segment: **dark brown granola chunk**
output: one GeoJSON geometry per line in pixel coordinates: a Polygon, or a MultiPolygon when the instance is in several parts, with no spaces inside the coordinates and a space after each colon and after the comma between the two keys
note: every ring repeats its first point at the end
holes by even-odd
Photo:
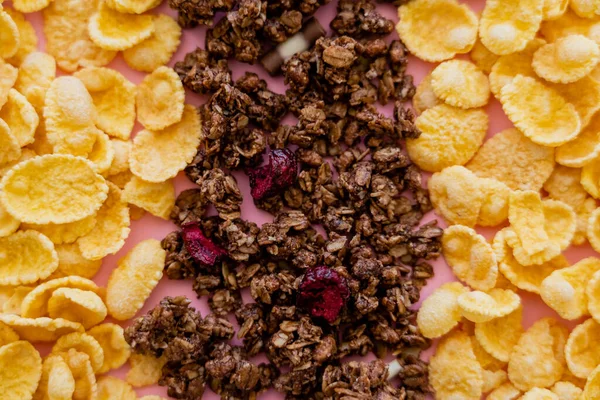
{"type": "Polygon", "coordinates": [[[234,0],[169,0],[169,7],[178,11],[178,21],[181,26],[185,28],[190,28],[199,24],[206,25],[212,25],[215,13],[221,11],[227,11],[231,10],[234,4],[234,0]]]}
{"type": "Polygon", "coordinates": [[[394,27],[394,22],[382,16],[377,12],[375,3],[371,0],[339,0],[337,10],[337,14],[331,23],[331,28],[340,35],[347,35],[355,38],[359,38],[368,35],[386,35],[393,31],[394,27]]]}
{"type": "Polygon", "coordinates": [[[225,59],[217,60],[213,59],[207,51],[197,48],[195,51],[186,54],[183,61],[176,62],[174,69],[178,74],[184,86],[194,92],[202,94],[207,93],[214,92],[219,89],[221,85],[232,83],[231,72],[225,59]]]}

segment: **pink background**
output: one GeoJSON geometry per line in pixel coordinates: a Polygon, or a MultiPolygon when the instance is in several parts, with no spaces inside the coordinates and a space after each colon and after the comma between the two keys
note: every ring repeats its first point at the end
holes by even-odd
{"type": "MultiPolygon", "coordinates": [[[[124,256],[134,245],[147,238],[161,239],[176,228],[172,223],[147,214],[143,219],[132,222],[130,235],[123,249],[115,255],[105,258],[100,272],[94,280],[100,285],[105,285],[111,270],[115,267],[117,260],[124,256]]],[[[190,281],[173,281],[163,278],[138,315],[142,315],[154,306],[165,296],[184,295],[192,299],[192,304],[205,315],[209,312],[206,298],[198,300],[192,290],[190,281]]],[[[527,328],[536,320],[544,316],[559,317],[542,302],[539,296],[525,292],[520,292],[524,305],[524,324],[527,328]]],[[[269,213],[255,209],[249,194],[248,182],[244,175],[237,173],[238,183],[245,195],[242,210],[242,217],[261,224],[272,219],[269,213]]],[[[183,58],[186,53],[204,45],[205,26],[184,31],[181,45],[169,65],[183,58]]],[[[231,61],[230,65],[235,80],[247,71],[255,72],[268,81],[269,88],[283,94],[285,90],[282,78],[272,78],[258,65],[253,66],[231,61]]],[[[437,287],[445,282],[456,280],[444,260],[440,259],[433,263],[435,267],[435,276],[423,290],[422,298],[426,297],[437,287]]],[[[505,116],[498,102],[493,98],[487,108],[490,118],[488,137],[512,125],[505,116]]],[[[130,69],[119,55],[109,66],[123,73],[129,79],[137,85],[146,75],[130,69]]],[[[408,70],[418,83],[434,66],[412,57],[408,70]]],[[[35,27],[39,38],[39,50],[43,51],[45,47],[42,12],[25,15],[35,27]]],[[[565,254],[572,263],[582,258],[597,254],[588,245],[569,249],[565,254]]],[[[335,14],[335,5],[337,1],[333,0],[330,4],[321,8],[316,15],[323,26],[327,26],[335,14]]],[[[136,389],[138,396],[154,394],[166,397],[166,389],[157,386],[136,389]]],[[[182,173],[175,181],[177,193],[194,186],[182,173]]],[[[378,9],[389,18],[397,20],[397,9],[389,4],[379,4],[378,9]]],[[[187,92],[187,102],[194,105],[199,105],[205,102],[207,97],[187,92]]],[[[259,399],[283,399],[282,395],[273,390],[260,395],[259,399]]],[[[176,14],[165,3],[153,11],[157,13],[165,13],[175,18],[176,14]]],[[[483,2],[472,0],[466,2],[478,13],[483,7],[483,2]]],[[[108,374],[124,378],[128,367],[124,367],[108,374]]],[[[496,230],[488,229],[480,229],[481,234],[491,239],[496,230]]],[[[203,399],[216,399],[220,397],[207,389],[203,399]]],[[[386,114],[391,115],[392,104],[379,109],[386,114]]],[[[243,296],[245,302],[253,301],[246,291],[243,296]]],[[[42,353],[47,353],[50,346],[39,346],[42,353]]],[[[293,117],[286,117],[285,123],[295,123],[293,117]]],[[[425,221],[437,218],[430,212],[425,221]]],[[[135,125],[134,134],[141,129],[140,124],[135,125]]],[[[394,32],[388,39],[396,39],[398,35],[394,32]]],[[[257,357],[254,361],[263,362],[265,358],[257,357]]],[[[431,348],[423,357],[428,358],[432,351],[431,348]]],[[[564,321],[571,328],[576,323],[564,321]]],[[[235,319],[231,317],[231,321],[235,324],[235,319]]],[[[9,0],[6,5],[11,6],[9,0]]]]}

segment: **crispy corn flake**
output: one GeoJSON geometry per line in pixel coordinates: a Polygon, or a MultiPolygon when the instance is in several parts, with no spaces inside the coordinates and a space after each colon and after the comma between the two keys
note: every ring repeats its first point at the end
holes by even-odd
{"type": "Polygon", "coordinates": [[[595,400],[600,398],[600,365],[594,369],[594,371],[588,376],[583,393],[581,399],[586,400],[595,400]]]}
{"type": "Polygon", "coordinates": [[[490,244],[486,241],[484,237],[478,234],[471,228],[459,225],[455,225],[445,229],[442,241],[442,245],[446,260],[456,276],[461,280],[476,290],[487,291],[495,286],[498,273],[498,269],[495,254],[490,244]]]}
{"type": "Polygon", "coordinates": [[[89,20],[88,27],[88,32],[91,39],[96,45],[103,49],[114,51],[124,50],[133,46],[143,41],[152,35],[154,30],[153,15],[138,15],[126,14],[113,10],[107,6],[105,2],[102,2],[96,14],[92,15],[89,20]]]}
{"type": "Polygon", "coordinates": [[[131,367],[126,376],[126,380],[132,387],[140,387],[152,385],[156,385],[161,377],[162,373],[162,369],[167,360],[164,356],[158,358],[151,355],[137,354],[132,354],[129,360],[131,367]]]}
{"type": "Polygon", "coordinates": [[[532,78],[519,75],[501,89],[500,101],[505,112],[518,129],[534,142],[544,146],[557,147],[575,138],[579,133],[581,126],[580,118],[573,105],[569,103],[555,90],[532,78]]]}
{"type": "Polygon", "coordinates": [[[0,321],[13,329],[18,334],[21,339],[31,342],[52,342],[64,335],[74,332],[83,332],[84,328],[81,324],[63,319],[53,319],[45,317],[35,318],[27,318],[11,314],[0,314],[0,321]]]}
{"type": "Polygon", "coordinates": [[[493,53],[482,44],[480,40],[477,40],[474,45],[470,53],[470,56],[472,60],[478,68],[487,74],[490,74],[493,66],[499,58],[499,56],[493,53]]]}
{"type": "Polygon", "coordinates": [[[417,324],[422,334],[428,338],[435,338],[443,336],[455,327],[459,322],[463,318],[457,303],[458,296],[464,293],[468,293],[469,289],[458,282],[451,282],[443,285],[438,288],[424,300],[417,315],[417,324]]]}
{"type": "Polygon", "coordinates": [[[9,14],[1,8],[0,11],[0,59],[2,58],[6,59],[15,55],[19,49],[20,43],[20,37],[18,27],[9,14]]]}
{"type": "Polygon", "coordinates": [[[545,224],[545,217],[543,205],[539,192],[533,191],[514,191],[510,193],[509,202],[509,221],[513,230],[517,235],[522,245],[528,254],[534,254],[543,250],[548,246],[549,238],[544,228],[545,224]]]}
{"type": "Polygon", "coordinates": [[[28,160],[37,156],[36,152],[31,149],[27,147],[21,149],[21,156],[17,159],[5,164],[0,166],[0,179],[11,169],[16,165],[24,161],[28,160]]]}
{"type": "Polygon", "coordinates": [[[575,234],[572,243],[578,246],[583,245],[587,239],[587,233],[589,218],[591,214],[596,208],[596,201],[592,198],[587,198],[581,207],[576,211],[577,217],[577,226],[575,234]]]}
{"type": "Polygon", "coordinates": [[[548,389],[535,387],[527,391],[519,400],[559,400],[558,396],[548,389]]]}
{"type": "Polygon", "coordinates": [[[548,84],[548,86],[556,90],[566,101],[574,106],[576,111],[580,117],[582,129],[586,127],[590,122],[592,118],[600,108],[600,82],[588,76],[569,84],[548,84]]]}
{"type": "Polygon", "coordinates": [[[56,60],[60,68],[69,72],[76,71],[79,67],[103,66],[111,62],[115,57],[117,53],[113,51],[105,50],[95,45],[90,38],[88,31],[88,22],[91,16],[96,13],[101,0],[53,0],[43,13],[44,19],[44,31],[46,39],[46,49],[56,60]]]}
{"type": "Polygon", "coordinates": [[[532,63],[532,67],[539,76],[546,80],[551,82],[564,84],[574,82],[586,76],[596,67],[600,58],[600,50],[596,42],[582,35],[571,35],[560,39],[555,42],[544,45],[535,52],[532,63]]]}
{"type": "Polygon", "coordinates": [[[61,356],[54,354],[50,354],[43,361],[41,378],[37,389],[32,400],[57,399],[71,399],[75,390],[75,381],[69,367],[65,361],[61,356]]]}
{"type": "Polygon", "coordinates": [[[109,189],[108,198],[97,213],[97,223],[93,230],[86,235],[77,240],[82,255],[89,260],[98,260],[108,255],[117,253],[123,246],[130,232],[130,223],[129,210],[125,201],[123,200],[121,190],[113,184],[109,182],[109,189]]]}
{"type": "Polygon", "coordinates": [[[494,288],[487,292],[475,291],[462,294],[458,297],[457,302],[463,316],[469,320],[476,323],[481,323],[505,316],[516,310],[521,305],[520,297],[513,291],[494,288]]]}
{"type": "MultiPolygon", "coordinates": [[[[181,81],[178,75],[172,68],[164,66],[158,68],[150,74],[146,76],[137,88],[136,103],[138,121],[147,129],[157,131],[168,127],[179,122],[184,118],[185,94],[181,81]]],[[[197,113],[195,109],[193,113],[197,113]]]]}
{"type": "Polygon", "coordinates": [[[590,215],[587,226],[587,237],[589,242],[594,250],[599,251],[600,247],[600,208],[596,208],[590,215]]]}
{"type": "Polygon", "coordinates": [[[145,216],[147,212],[143,209],[137,206],[130,204],[129,206],[131,218],[133,220],[138,220],[145,216]]]}
{"type": "Polygon", "coordinates": [[[199,117],[194,106],[186,105],[183,119],[179,122],[160,131],[140,131],[134,139],[130,159],[130,168],[132,173],[145,181],[157,183],[173,178],[191,162],[196,154],[200,139],[201,132],[199,117]]]}
{"type": "Polygon", "coordinates": [[[159,241],[152,238],[139,243],[124,257],[118,261],[117,268],[112,271],[108,281],[106,297],[106,302],[110,315],[117,320],[125,320],[133,317],[139,311],[162,276],[166,253],[162,248],[159,241]]]}
{"type": "Polygon", "coordinates": [[[561,146],[556,148],[556,162],[565,166],[574,168],[583,167],[593,162],[600,154],[600,114],[595,114],[589,123],[574,140],[566,143],[561,146]]]}
{"type": "Polygon", "coordinates": [[[25,96],[38,113],[42,112],[47,91],[50,87],[56,75],[56,62],[52,56],[46,53],[40,52],[32,52],[25,57],[21,63],[19,68],[18,77],[14,85],[15,89],[25,96]]]}
{"type": "Polygon", "coordinates": [[[0,148],[2,148],[2,152],[0,152],[0,165],[19,159],[21,155],[21,149],[19,143],[17,139],[12,133],[9,127],[4,120],[0,119],[0,148]]]}
{"type": "Polygon", "coordinates": [[[13,5],[15,9],[23,13],[31,13],[39,11],[45,8],[50,4],[52,0],[13,0],[13,5]]]}
{"type": "Polygon", "coordinates": [[[0,203],[0,238],[8,236],[17,231],[20,225],[20,221],[17,220],[10,215],[0,203]]]}
{"type": "Polygon", "coordinates": [[[0,348],[5,345],[19,340],[19,335],[9,326],[1,322],[0,323],[0,348]]]}
{"type": "Polygon", "coordinates": [[[407,140],[406,144],[410,158],[422,169],[429,172],[436,172],[453,165],[463,165],[469,161],[480,147],[486,134],[488,126],[488,117],[485,111],[478,109],[472,109],[466,110],[453,107],[444,104],[440,104],[423,112],[416,120],[416,126],[422,133],[419,138],[407,140]]]}
{"type": "Polygon", "coordinates": [[[480,211],[484,201],[484,194],[479,180],[472,172],[461,166],[451,166],[433,174],[428,181],[428,187],[432,204],[437,214],[443,217],[448,224],[457,224],[472,227],[477,223],[480,211]]]}
{"type": "Polygon", "coordinates": [[[108,176],[116,175],[124,172],[129,171],[129,158],[132,146],[132,143],[129,141],[117,139],[111,139],[111,145],[113,149],[114,155],[113,160],[109,169],[106,173],[107,177],[108,176]]]}
{"type": "Polygon", "coordinates": [[[479,33],[481,42],[491,51],[498,55],[504,55],[514,53],[522,50],[526,47],[528,42],[534,39],[542,21],[543,13],[543,0],[513,0],[509,1],[493,0],[488,0],[482,13],[480,21],[479,33]]]}
{"type": "Polygon", "coordinates": [[[477,224],[481,226],[496,226],[506,221],[508,217],[509,203],[510,188],[503,183],[494,179],[486,178],[479,178],[480,186],[483,193],[483,203],[478,217],[477,224]]]}
{"type": "Polygon", "coordinates": [[[600,13],[600,5],[597,1],[583,0],[570,0],[569,3],[570,9],[574,11],[579,17],[592,19],[597,17],[600,13]]]}
{"type": "Polygon", "coordinates": [[[580,378],[587,378],[591,373],[600,363],[600,324],[591,318],[576,326],[569,335],[565,348],[565,356],[569,370],[576,376],[580,378]]]}
{"type": "Polygon", "coordinates": [[[579,388],[582,389],[585,387],[586,380],[576,377],[570,372],[568,368],[565,368],[565,373],[564,371],[562,378],[561,376],[560,382],[566,382],[570,383],[579,388]]]}
{"type": "Polygon", "coordinates": [[[558,396],[558,400],[565,400],[578,399],[583,392],[581,388],[572,383],[559,381],[552,386],[551,391],[558,396]]]}
{"type": "Polygon", "coordinates": [[[423,60],[431,62],[439,62],[453,58],[457,54],[469,53],[477,38],[478,20],[474,12],[466,5],[453,0],[419,0],[401,6],[399,10],[399,22],[396,27],[400,37],[412,54],[423,60]]]}
{"type": "Polygon", "coordinates": [[[123,51],[123,57],[130,68],[140,71],[150,73],[169,62],[179,46],[182,32],[178,23],[172,18],[167,15],[159,14],[153,19],[154,29],[154,33],[149,38],[138,44],[130,48],[123,51]]]}
{"type": "Polygon", "coordinates": [[[33,287],[27,286],[19,286],[14,288],[14,291],[12,295],[7,301],[2,304],[2,312],[9,314],[13,314],[20,315],[21,309],[21,305],[24,298],[27,294],[33,290],[33,287]]]}
{"type": "Polygon", "coordinates": [[[90,94],[98,114],[96,124],[101,130],[114,137],[124,140],[129,138],[135,122],[135,85],[125,78],[122,74],[115,70],[106,68],[88,67],[76,72],[73,75],[82,81],[84,85],[90,94]]]}
{"type": "Polygon", "coordinates": [[[90,232],[96,224],[96,219],[94,214],[81,220],[69,223],[61,224],[46,224],[42,225],[34,224],[22,224],[23,229],[35,230],[41,233],[50,239],[55,244],[65,244],[73,243],[80,237],[90,232]]]}
{"type": "Polygon", "coordinates": [[[439,399],[450,399],[454,398],[479,400],[482,394],[483,382],[482,369],[474,354],[471,340],[466,333],[459,331],[454,332],[440,340],[436,352],[430,359],[429,374],[430,381],[439,399]]]}
{"type": "Polygon", "coordinates": [[[104,363],[104,353],[102,348],[93,336],[85,333],[75,332],[63,336],[59,338],[52,348],[52,353],[57,354],[63,352],[67,352],[72,349],[85,354],[89,357],[94,372],[98,372],[104,363]]]}
{"type": "Polygon", "coordinates": [[[555,271],[543,281],[540,290],[540,294],[542,299],[549,307],[553,309],[563,318],[569,320],[573,320],[589,314],[588,307],[588,303],[585,289],[588,283],[596,271],[600,270],[600,259],[593,257],[588,257],[569,267],[555,271]]]}
{"type": "Polygon", "coordinates": [[[96,140],[92,149],[87,158],[92,162],[95,171],[100,174],[105,174],[109,169],[114,158],[114,150],[110,140],[109,136],[100,130],[96,130],[96,140]]]}
{"type": "Polygon", "coordinates": [[[14,89],[10,89],[7,101],[0,110],[0,118],[6,122],[10,128],[12,133],[18,141],[20,147],[33,143],[35,133],[39,123],[39,118],[37,113],[34,108],[23,95],[14,89]]]}
{"type": "Polygon", "coordinates": [[[461,327],[463,331],[467,332],[470,336],[473,348],[474,353],[478,362],[484,370],[493,371],[497,371],[506,368],[507,363],[501,361],[497,359],[486,351],[480,344],[474,336],[475,324],[467,320],[463,320],[463,323],[461,327]]]}
{"type": "Polygon", "coordinates": [[[67,277],[50,280],[39,285],[23,299],[21,314],[25,317],[32,318],[46,316],[48,313],[47,304],[54,291],[60,288],[74,288],[93,291],[99,294],[99,287],[91,280],[76,276],[69,276],[67,277]]]}
{"type": "Polygon", "coordinates": [[[104,355],[104,362],[102,366],[97,372],[101,374],[120,367],[129,359],[131,352],[130,347],[125,340],[123,328],[118,325],[110,323],[105,323],[92,328],[86,333],[95,338],[102,348],[104,355]]]}
{"type": "Polygon", "coordinates": [[[575,233],[577,225],[577,216],[573,209],[566,203],[556,200],[547,199],[543,201],[544,225],[544,229],[547,234],[550,241],[559,244],[562,251],[568,248],[571,243],[575,233]]]}
{"type": "Polygon", "coordinates": [[[580,34],[585,36],[600,43],[600,34],[598,33],[596,25],[597,21],[593,19],[582,18],[578,16],[572,11],[567,9],[565,13],[562,16],[555,20],[548,20],[543,22],[540,28],[540,32],[549,42],[553,42],[562,37],[575,34],[580,34]]]}
{"type": "Polygon", "coordinates": [[[135,391],[128,383],[115,377],[109,376],[103,376],[98,381],[98,400],[136,400],[137,398],[135,391]]]}
{"type": "Polygon", "coordinates": [[[154,8],[161,4],[161,0],[106,0],[107,6],[119,12],[124,13],[137,14],[141,14],[154,8]]]}
{"type": "Polygon", "coordinates": [[[515,258],[521,265],[525,266],[540,265],[547,262],[561,254],[560,244],[549,241],[547,242],[547,246],[540,252],[531,254],[525,249],[518,236],[512,228],[508,228],[505,232],[505,239],[507,244],[511,247],[515,258]]]}
{"type": "Polygon", "coordinates": [[[172,209],[174,207],[176,198],[174,185],[172,179],[159,183],[149,183],[135,176],[125,185],[123,192],[123,200],[136,206],[150,213],[163,219],[168,220],[172,209]]]}
{"type": "Polygon", "coordinates": [[[569,4],[569,0],[544,0],[543,5],[543,21],[554,20],[559,18],[565,13],[567,9],[569,4]]]}
{"type": "Polygon", "coordinates": [[[588,310],[591,315],[596,321],[600,321],[600,272],[596,271],[587,284],[585,288],[586,297],[588,301],[588,310]]]}
{"type": "Polygon", "coordinates": [[[42,360],[40,355],[36,349],[29,343],[25,341],[17,341],[0,347],[0,392],[4,400],[16,400],[31,399],[39,383],[42,373],[42,360]]]}
{"type": "Polygon", "coordinates": [[[501,56],[493,66],[489,75],[490,88],[495,97],[499,99],[501,90],[504,86],[510,83],[517,75],[521,75],[531,77],[537,77],[531,65],[534,53],[542,46],[546,43],[543,39],[536,38],[527,44],[526,48],[519,52],[503,56],[501,56]]]}
{"type": "Polygon", "coordinates": [[[95,292],[71,288],[59,288],[53,292],[51,297],[48,302],[48,313],[51,318],[62,318],[67,320],[81,323],[86,330],[102,322],[107,317],[107,309],[101,298],[95,292]]]}
{"type": "Polygon", "coordinates": [[[557,165],[550,177],[546,181],[543,186],[544,190],[548,193],[551,198],[558,200],[570,205],[574,210],[578,210],[582,207],[589,196],[583,187],[580,182],[581,178],[581,170],[557,165]]]}
{"type": "Polygon", "coordinates": [[[4,105],[7,100],[10,89],[14,86],[18,76],[19,70],[11,65],[2,61],[0,56],[0,108],[4,105]]]}
{"type": "Polygon", "coordinates": [[[0,270],[0,285],[18,285],[36,282],[37,280],[44,279],[57,269],[58,265],[58,257],[53,244],[47,237],[38,232],[29,230],[16,232],[6,237],[0,238],[0,259],[2,262],[2,267],[0,270]]]}
{"type": "Polygon", "coordinates": [[[535,387],[549,387],[559,380],[564,370],[564,358],[563,347],[568,335],[568,330],[553,318],[543,318],[534,323],[526,332],[522,334],[510,355],[508,366],[508,372],[509,378],[513,385],[520,390],[527,391],[535,387]]]}
{"type": "Polygon", "coordinates": [[[133,179],[134,175],[132,174],[130,170],[128,170],[118,174],[112,175],[107,178],[109,181],[118,187],[122,190],[124,189],[126,184],[133,179]]]}
{"type": "Polygon", "coordinates": [[[92,164],[87,160],[69,155],[45,155],[22,162],[11,169],[4,177],[0,183],[0,200],[10,214],[23,222],[39,224],[51,223],[60,224],[78,221],[91,215],[98,211],[108,196],[108,186],[103,177],[94,172],[92,164]]]}
{"type": "Polygon", "coordinates": [[[514,400],[518,399],[521,395],[521,391],[516,388],[510,382],[506,382],[499,387],[494,390],[487,396],[487,400],[514,400]]]}
{"type": "Polygon", "coordinates": [[[488,103],[490,92],[488,78],[479,68],[470,62],[462,60],[452,60],[441,63],[431,72],[431,87],[436,97],[442,100],[449,105],[461,108],[472,108],[483,107],[488,103]]]}
{"type": "Polygon", "coordinates": [[[412,104],[417,114],[421,114],[426,110],[434,107],[442,103],[437,97],[433,91],[431,83],[432,79],[431,72],[426,76],[425,76],[417,86],[412,100],[412,104]]]}
{"type": "Polygon", "coordinates": [[[588,164],[584,166],[581,170],[581,178],[580,182],[582,187],[586,190],[587,193],[596,199],[600,198],[600,159],[594,159],[588,164]]]}
{"type": "MultiPolygon", "coordinates": [[[[15,66],[19,66],[28,54],[36,50],[38,43],[37,35],[31,23],[24,18],[23,14],[8,7],[3,10],[9,14],[13,21],[16,25],[19,33],[19,47],[17,51],[13,56],[6,59],[7,62],[15,66]]],[[[18,1],[13,0],[13,5],[16,9],[21,1],[17,0],[18,1]]]]}
{"type": "Polygon", "coordinates": [[[512,351],[524,330],[521,323],[522,317],[522,307],[520,306],[507,315],[485,322],[475,324],[475,336],[478,342],[483,348],[487,352],[497,359],[503,362],[508,362],[512,351]]]}
{"type": "Polygon", "coordinates": [[[482,373],[483,381],[482,392],[487,393],[499,387],[508,380],[507,373],[502,370],[491,371],[489,370],[483,369],[482,373]]]}
{"type": "Polygon", "coordinates": [[[97,399],[98,389],[95,375],[88,355],[84,353],[76,351],[75,349],[70,349],[66,352],[58,353],[65,361],[69,367],[75,381],[75,389],[73,395],[73,400],[80,400],[97,399]]]}
{"type": "Polygon", "coordinates": [[[102,264],[102,260],[88,260],[82,255],[77,243],[73,243],[69,244],[64,244],[55,246],[55,249],[58,255],[59,260],[59,264],[58,268],[53,275],[56,278],[64,277],[74,275],[89,279],[92,279],[98,272],[102,264]]]}

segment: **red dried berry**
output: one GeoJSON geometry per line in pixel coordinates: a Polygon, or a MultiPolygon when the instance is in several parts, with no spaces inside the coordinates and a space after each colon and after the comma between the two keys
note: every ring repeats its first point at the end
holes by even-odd
{"type": "Polygon", "coordinates": [[[204,235],[197,222],[192,222],[182,225],[182,235],[186,249],[193,259],[204,267],[210,268],[214,268],[227,254],[226,250],[217,245],[205,236],[204,235]]]}
{"type": "Polygon", "coordinates": [[[296,181],[298,173],[297,160],[294,152],[286,148],[287,149],[275,149],[271,151],[268,164],[251,170],[247,170],[251,188],[251,194],[253,198],[259,200],[277,193],[277,192],[290,186],[296,181]]]}
{"type": "Polygon", "coordinates": [[[331,323],[335,321],[350,295],[349,289],[344,278],[342,277],[334,270],[325,266],[317,266],[309,269],[305,274],[299,286],[297,298],[297,305],[302,308],[308,311],[313,318],[322,318],[331,323]]]}

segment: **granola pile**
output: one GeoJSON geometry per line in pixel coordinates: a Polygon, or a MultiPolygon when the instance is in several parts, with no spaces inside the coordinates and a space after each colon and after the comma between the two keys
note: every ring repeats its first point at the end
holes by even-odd
{"type": "Polygon", "coordinates": [[[281,41],[300,28],[303,19],[322,4],[318,1],[261,2],[244,0],[235,5],[215,1],[171,1],[184,25],[210,22],[215,11],[229,10],[207,36],[207,50],[197,49],[174,67],[186,88],[198,93],[211,93],[209,101],[199,108],[203,138],[195,158],[186,169],[187,176],[199,186],[180,193],[170,218],[180,227],[161,242],[166,251],[165,272],[170,279],[189,279],[199,297],[207,296],[212,314],[203,318],[182,298],[165,298],[160,305],[127,329],[126,336],[134,352],[159,356],[168,353],[161,383],[169,387],[169,396],[185,399],[198,399],[207,385],[224,399],[248,399],[271,387],[285,394],[287,399],[340,399],[344,398],[423,399],[430,392],[426,365],[417,355],[430,344],[416,328],[414,304],[433,270],[428,261],[440,256],[442,230],[434,222],[419,226],[423,215],[431,209],[428,193],[421,185],[421,173],[402,148],[403,139],[419,137],[412,112],[402,105],[415,94],[411,76],[406,75],[408,51],[398,39],[386,44],[382,37],[391,31],[394,23],[378,14],[373,1],[341,1],[332,24],[333,36],[320,38],[314,46],[291,57],[282,67],[288,90],[284,95],[272,92],[255,73],[247,73],[234,82],[227,65],[228,57],[253,63],[264,40],[281,41]],[[273,221],[259,226],[241,214],[242,194],[232,171],[245,171],[256,206],[273,214],[273,221]],[[346,362],[345,356],[370,354],[382,358],[391,353],[398,357],[400,384],[389,380],[385,362],[346,362]],[[235,329],[225,318],[234,313],[242,346],[229,343],[235,329]],[[393,118],[381,114],[374,105],[395,101],[393,118]],[[261,353],[267,354],[269,364],[254,365],[249,358],[261,353]],[[171,350],[172,343],[183,340],[191,348],[184,352],[171,350]],[[290,111],[299,121],[294,125],[281,125],[281,120],[290,111]],[[248,288],[254,302],[245,304],[240,293],[248,288]],[[299,25],[282,29],[282,23],[297,20],[299,25]],[[205,215],[210,205],[216,209],[218,215],[205,215]],[[319,224],[327,235],[315,228],[319,224]]]}

